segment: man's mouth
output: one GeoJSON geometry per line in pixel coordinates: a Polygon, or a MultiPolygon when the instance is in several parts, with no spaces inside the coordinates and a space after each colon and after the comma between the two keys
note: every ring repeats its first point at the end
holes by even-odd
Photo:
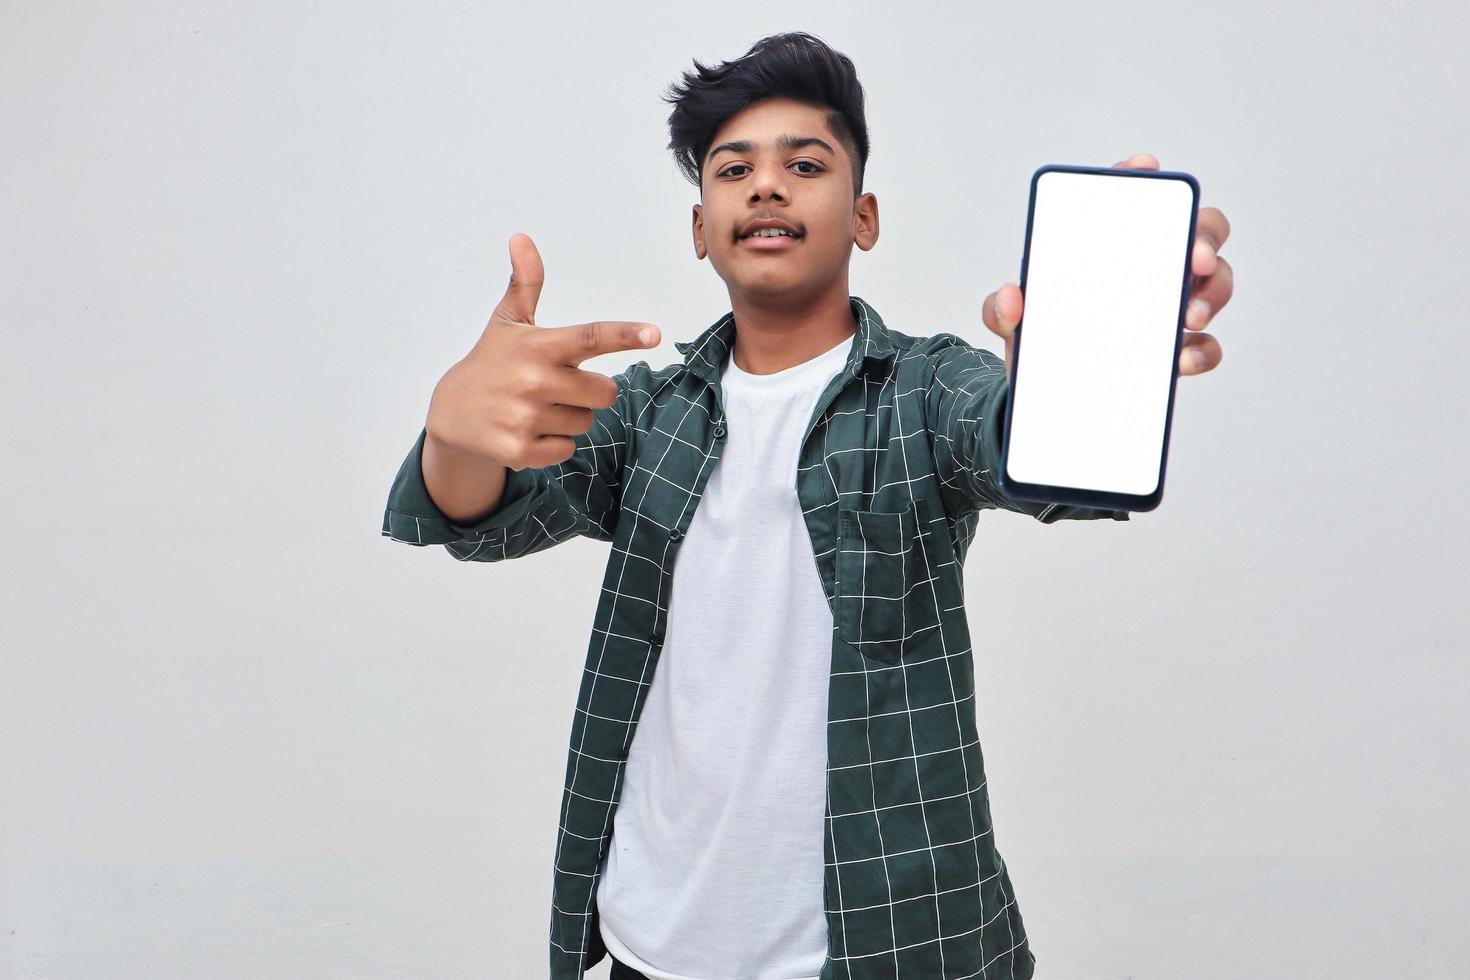
{"type": "Polygon", "coordinates": [[[788,233],[779,233],[767,231],[754,233],[739,239],[739,243],[743,246],[757,250],[780,250],[793,247],[801,240],[801,236],[795,236],[788,233]]]}

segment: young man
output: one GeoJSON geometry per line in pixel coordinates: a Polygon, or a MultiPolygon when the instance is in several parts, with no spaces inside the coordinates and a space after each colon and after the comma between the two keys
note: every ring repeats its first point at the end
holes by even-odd
{"type": "MultiPolygon", "coordinates": [[[[951,333],[915,336],[889,329],[873,307],[847,290],[850,248],[873,249],[879,235],[877,198],[860,190],[869,147],[861,91],[851,61],[806,33],[767,37],[736,61],[686,74],[671,96],[671,150],[701,194],[692,216],[693,249],[727,283],[732,309],[678,350],[683,359],[657,369],[640,360],[611,379],[576,366],[598,353],[658,346],[657,328],[627,321],[544,328],[533,323],[544,268],[528,236],[511,237],[512,282],[475,348],[436,386],[426,425],[393,482],[382,533],[413,545],[442,545],[458,560],[491,562],[528,555],[582,534],[612,544],[573,719],[554,867],[549,963],[553,980],[575,980],[610,952],[613,976],[693,980],[943,980],[1032,977],[1035,961],[992,826],[976,718],[972,649],[961,570],[982,510],[1012,510],[1044,522],[1128,517],[1127,513],[1009,500],[995,484],[1011,336],[1023,298],[1010,282],[986,299],[983,322],[1006,342],[1006,360],[951,333]]],[[[1229,229],[1218,209],[1201,210],[1195,295],[1218,311],[1232,292],[1229,268],[1215,253],[1229,229]]],[[[1180,373],[1212,369],[1221,353],[1191,312],[1180,373]]],[[[1159,166],[1136,157],[1115,166],[1159,166]]]]}

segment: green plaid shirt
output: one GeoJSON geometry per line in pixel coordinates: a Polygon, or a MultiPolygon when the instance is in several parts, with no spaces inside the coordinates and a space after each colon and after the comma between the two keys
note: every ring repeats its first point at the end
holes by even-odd
{"type": "MultiPolygon", "coordinates": [[[[1067,519],[1128,518],[1127,512],[1015,501],[995,484],[1007,383],[1003,359],[950,333],[914,337],[887,328],[873,307],[854,295],[848,299],[858,324],[844,368],[825,388],[804,428],[795,487],[833,618],[828,714],[823,899],[829,939],[820,980],[1026,980],[1035,966],[1007,869],[994,841],[976,715],[972,646],[961,569],[982,510],[1022,512],[1045,524],[1067,519]]],[[[392,483],[381,533],[414,546],[441,545],[457,560],[494,562],[535,553],[579,534],[612,543],[571,727],[554,865],[549,946],[551,980],[578,980],[604,956],[595,897],[601,860],[608,850],[628,752],[661,651],[676,555],[727,437],[719,379],[735,339],[734,313],[727,313],[691,342],[675,344],[684,361],[656,369],[641,360],[615,376],[620,391],[615,406],[599,410],[568,461],[509,472],[501,507],[477,525],[457,525],[436,508],[426,491],[420,466],[423,431],[392,483]]]]}

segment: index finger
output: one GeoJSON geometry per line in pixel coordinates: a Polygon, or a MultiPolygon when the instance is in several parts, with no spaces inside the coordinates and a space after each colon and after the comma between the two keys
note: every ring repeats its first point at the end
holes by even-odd
{"type": "Polygon", "coordinates": [[[1127,159],[1113,164],[1112,169],[1159,169],[1160,165],[1158,160],[1153,155],[1146,153],[1137,153],[1127,159]]]}
{"type": "Polygon", "coordinates": [[[658,326],[649,323],[633,321],[595,321],[571,326],[542,328],[534,340],[557,362],[575,367],[591,357],[612,352],[656,347],[661,340],[658,326]]]}

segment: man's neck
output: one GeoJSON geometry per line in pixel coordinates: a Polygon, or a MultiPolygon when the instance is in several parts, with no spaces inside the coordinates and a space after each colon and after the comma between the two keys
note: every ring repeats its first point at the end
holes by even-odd
{"type": "Polygon", "coordinates": [[[732,295],[731,299],[736,328],[735,346],[731,355],[740,369],[752,374],[771,374],[805,362],[833,348],[856,333],[857,325],[849,303],[846,278],[836,282],[821,295],[794,303],[788,298],[769,305],[754,297],[732,295]]]}

